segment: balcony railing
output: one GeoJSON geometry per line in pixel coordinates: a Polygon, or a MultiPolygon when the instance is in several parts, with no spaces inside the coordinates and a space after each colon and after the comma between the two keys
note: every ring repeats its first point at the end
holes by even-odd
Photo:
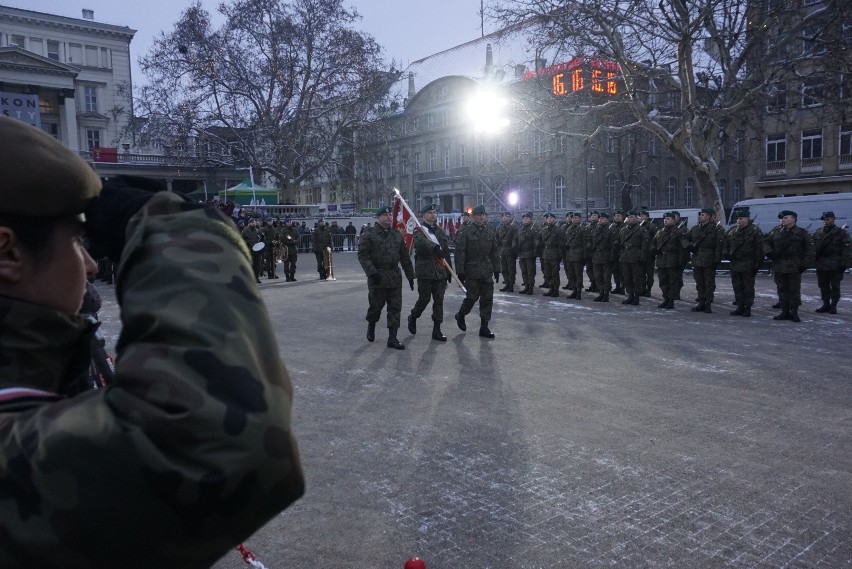
{"type": "Polygon", "coordinates": [[[823,168],[823,157],[818,157],[816,158],[803,158],[801,161],[800,171],[803,173],[815,173],[822,172],[823,168]]]}
{"type": "Polygon", "coordinates": [[[119,164],[150,166],[191,166],[195,167],[210,166],[234,167],[234,158],[228,155],[208,154],[191,155],[181,154],[141,154],[118,151],[114,148],[95,148],[90,151],[80,151],[79,154],[86,160],[94,163],[119,164]]]}
{"type": "Polygon", "coordinates": [[[841,170],[847,170],[852,169],[852,154],[845,155],[840,155],[838,161],[838,168],[841,170]]]}
{"type": "Polygon", "coordinates": [[[468,177],[470,176],[470,167],[459,167],[425,172],[416,174],[416,181],[419,182],[433,181],[437,180],[457,178],[468,177]]]}
{"type": "Polygon", "coordinates": [[[772,162],[766,162],[766,176],[781,176],[786,174],[786,161],[776,161],[772,162]]]}

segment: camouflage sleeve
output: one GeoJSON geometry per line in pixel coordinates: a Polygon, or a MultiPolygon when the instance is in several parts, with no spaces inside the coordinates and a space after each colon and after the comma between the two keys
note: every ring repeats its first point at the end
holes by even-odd
{"type": "Polygon", "coordinates": [[[3,512],[3,529],[0,533],[0,566],[128,567],[208,566],[303,494],[303,480],[296,444],[290,430],[292,389],[265,308],[251,277],[247,249],[239,234],[217,210],[187,203],[169,193],[155,195],[131,220],[119,272],[118,292],[123,328],[117,348],[116,381],[110,387],[35,408],[14,422],[11,440],[19,441],[20,449],[4,444],[4,455],[18,461],[16,494],[28,504],[3,512]]]}
{"type": "Polygon", "coordinates": [[[811,236],[807,231],[803,229],[804,235],[804,253],[802,267],[805,269],[814,267],[816,263],[815,245],[811,236]]]}
{"type": "Polygon", "coordinates": [[[357,254],[359,262],[367,277],[378,272],[378,270],[373,263],[371,258],[372,238],[372,230],[368,229],[361,237],[357,254]]]}
{"type": "Polygon", "coordinates": [[[400,237],[400,248],[399,252],[400,260],[403,270],[408,280],[411,281],[415,279],[415,275],[410,253],[405,242],[404,238],[400,237]]]}

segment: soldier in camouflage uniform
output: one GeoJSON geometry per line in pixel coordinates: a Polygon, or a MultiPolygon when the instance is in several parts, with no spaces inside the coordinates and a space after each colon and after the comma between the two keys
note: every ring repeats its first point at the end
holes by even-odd
{"type": "Polygon", "coordinates": [[[589,214],[587,223],[584,225],[585,233],[585,243],[586,257],[584,261],[586,274],[590,282],[589,287],[585,288],[586,292],[598,292],[598,288],[595,279],[590,241],[592,234],[599,222],[599,212],[593,211],[589,214]]]}
{"type": "Polygon", "coordinates": [[[714,210],[710,208],[703,208],[699,213],[699,223],[690,229],[688,233],[682,239],[684,248],[690,250],[693,268],[693,274],[696,285],[698,304],[690,310],[694,312],[712,313],[711,305],[714,299],[714,294],[716,286],[715,279],[716,267],[721,260],[724,234],[722,229],[713,222],[714,210]]]}
{"type": "Polygon", "coordinates": [[[750,317],[755,297],[755,277],[764,259],[763,246],[763,234],[759,227],[753,224],[749,216],[749,208],[736,208],[733,213],[736,218],[736,225],[727,232],[724,242],[724,256],[730,261],[730,274],[737,307],[730,315],[750,317]]]}
{"type": "Polygon", "coordinates": [[[13,257],[21,278],[9,279],[7,269],[0,273],[0,514],[0,567],[209,567],[298,498],[304,487],[297,446],[290,430],[292,388],[264,304],[252,280],[248,251],[235,227],[218,209],[202,207],[165,190],[156,194],[129,186],[130,179],[113,177],[97,199],[100,182],[93,169],[55,139],[21,121],[0,117],[0,231],[5,267],[13,257]],[[123,327],[118,345],[114,382],[106,389],[75,393],[88,368],[93,325],[78,314],[87,277],[96,266],[80,245],[83,231],[119,261],[117,289],[123,327]],[[38,240],[19,230],[34,217],[43,219],[38,240]]]}
{"type": "Polygon", "coordinates": [[[474,305],[479,301],[480,325],[479,336],[487,338],[494,338],[494,334],[490,331],[489,324],[492,313],[494,283],[491,277],[498,278],[499,256],[494,228],[487,224],[487,214],[484,206],[478,205],[473,210],[473,223],[464,229],[456,239],[455,248],[456,271],[460,280],[464,283],[467,293],[458,312],[455,316],[458,326],[462,331],[466,330],[465,316],[470,313],[474,305]]]}
{"type": "MultiPolygon", "coordinates": [[[[684,285],[683,275],[686,267],[689,261],[689,249],[685,247],[681,251],[682,255],[678,275],[678,285],[677,294],[674,300],[681,300],[681,291],[684,285]]],[[[675,226],[679,233],[682,239],[687,235],[688,231],[687,224],[687,220],[683,219],[677,210],[673,210],[672,212],[675,216],[675,226]]]]}
{"type": "Polygon", "coordinates": [[[682,248],[681,233],[677,227],[675,214],[671,211],[664,214],[664,227],[655,234],[652,246],[656,262],[660,287],[663,297],[663,302],[659,304],[657,308],[674,309],[674,301],[679,294],[680,288],[680,283],[679,279],[682,260],[682,248]]]}
{"type": "Polygon", "coordinates": [[[311,239],[313,244],[313,249],[317,264],[317,271],[321,280],[327,280],[329,276],[328,268],[325,261],[326,256],[332,254],[329,250],[332,246],[332,234],[326,222],[322,219],[320,219],[315,230],[311,235],[311,239]]]}
{"type": "Polygon", "coordinates": [[[782,312],[774,317],[775,320],[789,320],[799,323],[798,308],[801,304],[801,274],[814,263],[814,244],[807,231],[797,225],[797,215],[795,211],[785,210],[778,214],[782,224],[768,233],[764,241],[763,247],[765,255],[772,261],[772,267],[782,312]]]}
{"type": "MultiPolygon", "coordinates": [[[[623,285],[622,268],[618,253],[613,255],[611,263],[611,273],[615,286],[611,291],[614,294],[622,295],[625,294],[623,285]]],[[[624,227],[624,211],[617,209],[613,212],[612,221],[609,227],[614,234],[615,247],[618,249],[618,240],[621,229],[624,227]]]]}
{"type": "Polygon", "coordinates": [[[519,262],[521,270],[523,287],[519,294],[533,295],[534,291],[536,271],[536,254],[538,247],[538,234],[533,222],[533,216],[532,212],[527,212],[522,215],[522,225],[516,233],[515,240],[515,250],[518,252],[519,262]]]}
{"type": "Polygon", "coordinates": [[[278,279],[276,272],[276,266],[279,244],[279,230],[277,226],[277,222],[274,222],[272,218],[268,218],[262,230],[263,235],[266,246],[263,252],[267,271],[267,277],[270,279],[278,279]]]}
{"type": "Polygon", "coordinates": [[[511,212],[506,211],[502,215],[502,223],[496,230],[496,238],[500,253],[501,271],[503,276],[504,286],[498,291],[503,292],[514,292],[514,288],[516,277],[517,251],[515,247],[515,239],[518,229],[514,222],[511,212]]]}
{"type": "Polygon", "coordinates": [[[253,246],[258,243],[263,242],[263,235],[257,225],[257,221],[252,218],[242,232],[242,237],[250,252],[253,271],[256,283],[260,283],[260,276],[262,269],[262,257],[263,251],[254,251],[253,246]]]}
{"type": "Polygon", "coordinates": [[[437,218],[436,205],[430,204],[423,207],[422,212],[423,220],[422,225],[432,238],[428,238],[419,231],[414,232],[413,246],[415,257],[415,273],[417,280],[418,298],[408,317],[408,331],[416,335],[416,321],[422,314],[432,299],[432,318],[433,324],[432,339],[443,342],[447,340],[440,329],[443,318],[443,304],[446,288],[451,279],[450,273],[440,259],[450,259],[447,236],[436,222],[437,218]]]}
{"type": "Polygon", "coordinates": [[[592,301],[599,302],[608,302],[611,291],[611,273],[612,259],[615,255],[614,247],[615,235],[610,228],[609,214],[600,211],[597,225],[591,228],[588,244],[591,253],[594,271],[595,282],[598,287],[599,295],[592,301]]]}
{"type": "Polygon", "coordinates": [[[542,270],[544,274],[544,281],[548,286],[548,291],[542,296],[559,297],[560,271],[560,265],[562,246],[562,240],[563,234],[561,228],[557,227],[555,222],[557,218],[550,212],[545,212],[544,217],[545,223],[539,232],[539,240],[541,251],[542,270]]]}
{"type": "Polygon", "coordinates": [[[620,231],[618,237],[617,245],[619,249],[619,259],[622,269],[622,274],[627,297],[621,304],[640,305],[639,297],[642,293],[645,285],[644,276],[645,265],[650,254],[650,239],[647,231],[640,226],[638,220],[639,211],[629,210],[627,217],[627,221],[620,231]]]}
{"type": "Polygon", "coordinates": [[[280,236],[283,248],[286,248],[287,252],[284,262],[285,276],[287,282],[291,282],[296,281],[295,274],[297,268],[298,248],[300,237],[296,221],[292,221],[289,217],[284,219],[284,225],[280,231],[280,236]]]}
{"type": "MultiPolygon", "coordinates": [[[[654,282],[654,276],[655,262],[654,255],[649,254],[645,266],[645,280],[643,290],[641,296],[650,297],[654,282]]],[[[653,243],[654,238],[658,230],[657,226],[651,221],[650,213],[646,208],[640,211],[640,220],[639,224],[641,228],[647,232],[649,237],[649,243],[653,243]]]]}
{"type": "Polygon", "coordinates": [[[831,211],[826,211],[821,218],[824,223],[823,227],[816,230],[813,237],[815,253],[815,262],[818,284],[821,293],[822,305],[814,311],[820,313],[826,312],[833,314],[837,314],[837,305],[841,297],[840,284],[847,267],[852,266],[852,239],[844,229],[835,226],[835,214],[831,211]]]}
{"type": "Polygon", "coordinates": [[[581,299],[583,287],[583,269],[586,256],[585,237],[585,228],[581,225],[582,220],[580,212],[570,212],[570,224],[566,226],[563,232],[563,238],[564,262],[569,280],[568,284],[572,291],[568,298],[573,299],[581,299]]]}
{"type": "Polygon", "coordinates": [[[377,224],[365,231],[360,240],[357,259],[368,278],[368,294],[369,306],[366,317],[368,322],[367,339],[372,343],[375,339],[375,326],[379,319],[383,308],[387,304],[387,325],[389,333],[386,346],[404,351],[405,347],[397,340],[397,331],[400,325],[400,316],[402,304],[402,280],[399,266],[401,265],[408,280],[410,288],[414,291],[414,271],[409,252],[401,233],[392,227],[391,206],[382,206],[376,211],[377,224]]]}

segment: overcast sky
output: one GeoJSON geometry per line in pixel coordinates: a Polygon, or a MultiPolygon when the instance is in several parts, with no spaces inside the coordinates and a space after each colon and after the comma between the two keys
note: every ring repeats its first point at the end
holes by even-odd
{"type": "MultiPolygon", "coordinates": [[[[360,27],[374,36],[384,48],[387,60],[396,59],[403,68],[413,61],[476,38],[480,36],[479,0],[355,0],[350,2],[362,16],[360,27]]],[[[138,83],[142,78],[135,61],[149,49],[153,37],[163,30],[170,30],[189,1],[178,0],[0,0],[0,4],[65,16],[80,18],[84,8],[94,10],[95,21],[129,27],[138,30],[131,44],[131,51],[134,61],[133,80],[138,83]]],[[[215,12],[220,0],[202,0],[209,12],[215,12]]],[[[486,33],[492,30],[486,21],[486,33]]]]}

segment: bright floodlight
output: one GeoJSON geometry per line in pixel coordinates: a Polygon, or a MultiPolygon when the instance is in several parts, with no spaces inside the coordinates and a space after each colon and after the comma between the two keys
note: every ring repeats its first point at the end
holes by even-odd
{"type": "Polygon", "coordinates": [[[506,100],[492,91],[483,89],[476,92],[472,98],[468,101],[468,116],[477,131],[486,132],[495,132],[509,124],[509,119],[505,114],[506,100]]]}
{"type": "Polygon", "coordinates": [[[517,205],[519,198],[518,193],[514,191],[512,191],[508,196],[508,201],[511,206],[513,206],[517,205]]]}

